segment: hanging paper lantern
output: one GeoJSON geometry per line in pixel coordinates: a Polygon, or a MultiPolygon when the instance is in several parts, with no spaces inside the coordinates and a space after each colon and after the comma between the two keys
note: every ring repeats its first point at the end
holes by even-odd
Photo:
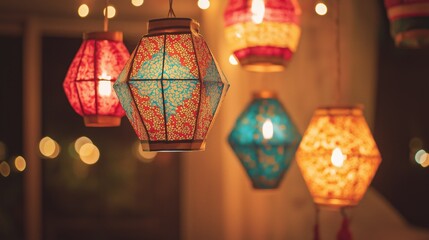
{"type": "Polygon", "coordinates": [[[185,18],[150,19],[148,27],[148,34],[142,38],[115,84],[114,88],[129,119],[145,151],[181,151],[204,150],[206,136],[212,124],[218,109],[228,89],[229,85],[204,40],[199,33],[199,25],[195,20],[185,18]]]}
{"type": "Polygon", "coordinates": [[[122,41],[122,32],[93,32],[84,34],[82,44],[71,64],[63,84],[64,90],[69,101],[72,107],[79,115],[83,116],[85,125],[89,127],[98,127],[119,126],[121,119],[125,114],[115,93],[111,87],[124,66],[129,57],[129,53],[122,41]]]}
{"type": "Polygon", "coordinates": [[[246,70],[262,72],[268,72],[283,71],[287,65],[297,48],[301,32],[299,25],[299,20],[301,11],[297,0],[229,0],[224,15],[226,37],[234,54],[241,64],[246,70]]]}
{"type": "Polygon", "coordinates": [[[296,160],[315,203],[319,205],[323,205],[337,207],[352,206],[357,205],[363,196],[374,176],[381,161],[381,157],[372,135],[363,115],[361,107],[334,107],[332,108],[320,108],[316,110],[310,123],[304,135],[296,154],[296,160]]]}
{"type": "Polygon", "coordinates": [[[229,143],[245,169],[252,182],[254,188],[261,189],[268,189],[277,188],[285,172],[288,168],[298,146],[301,137],[294,124],[285,109],[276,97],[274,93],[268,92],[262,92],[254,95],[254,99],[237,120],[234,128],[228,137],[229,143]]]}
{"type": "Polygon", "coordinates": [[[385,0],[384,2],[387,10],[387,14],[390,21],[390,28],[391,34],[394,39],[396,45],[400,47],[414,48],[429,47],[429,0],[385,0]]]}

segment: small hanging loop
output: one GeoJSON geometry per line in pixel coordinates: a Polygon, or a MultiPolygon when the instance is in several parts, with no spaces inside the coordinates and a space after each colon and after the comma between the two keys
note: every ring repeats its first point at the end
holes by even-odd
{"type": "Polygon", "coordinates": [[[173,9],[173,0],[169,0],[169,6],[168,17],[175,18],[176,16],[173,9]]]}
{"type": "Polygon", "coordinates": [[[108,11],[109,7],[109,0],[106,0],[106,4],[104,16],[104,28],[103,28],[106,33],[108,30],[108,19],[109,9],[108,11]]]}

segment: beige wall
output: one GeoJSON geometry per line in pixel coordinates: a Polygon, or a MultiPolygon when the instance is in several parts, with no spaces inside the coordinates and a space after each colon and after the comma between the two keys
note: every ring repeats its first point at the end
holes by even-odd
{"type": "MultiPolygon", "coordinates": [[[[182,226],[183,239],[226,240],[313,239],[314,206],[305,184],[294,162],[278,190],[259,191],[253,190],[242,167],[227,144],[226,139],[238,116],[250,100],[252,91],[263,89],[275,90],[303,134],[315,107],[334,103],[335,96],[336,64],[335,27],[332,16],[318,17],[312,10],[315,1],[301,0],[302,15],[302,36],[299,48],[287,70],[281,73],[250,73],[228,63],[229,50],[223,35],[223,11],[227,0],[220,1],[212,0],[210,9],[203,13],[201,28],[203,34],[230,82],[231,86],[216,122],[209,135],[206,152],[186,153],[182,171],[182,226]]],[[[366,116],[371,126],[374,114],[374,99],[376,80],[378,10],[376,1],[363,1],[356,0],[342,2],[341,23],[341,63],[343,95],[343,103],[348,104],[363,103],[366,109],[366,116]]],[[[410,229],[396,211],[375,190],[370,190],[357,208],[346,211],[352,219],[351,229],[355,239],[429,239],[429,233],[410,229]]],[[[321,211],[321,239],[334,239],[341,220],[339,212],[321,211]]]]}

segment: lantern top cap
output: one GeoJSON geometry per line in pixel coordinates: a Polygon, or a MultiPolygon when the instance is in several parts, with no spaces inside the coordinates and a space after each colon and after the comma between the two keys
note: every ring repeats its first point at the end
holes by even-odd
{"type": "Polygon", "coordinates": [[[198,33],[200,24],[196,21],[190,18],[161,18],[159,19],[153,19],[149,20],[148,25],[148,35],[160,34],[173,33],[182,33],[193,32],[198,33]]]}
{"type": "Polygon", "coordinates": [[[86,40],[107,40],[121,42],[123,41],[123,33],[118,31],[114,31],[116,32],[94,32],[84,33],[83,35],[83,39],[86,40]]]}
{"type": "Polygon", "coordinates": [[[341,116],[348,115],[361,116],[363,113],[363,105],[357,104],[359,105],[351,106],[335,106],[321,107],[317,108],[314,114],[315,115],[334,115],[341,116]]]}
{"type": "Polygon", "coordinates": [[[264,90],[262,91],[254,92],[253,94],[253,98],[256,99],[262,99],[277,98],[277,93],[273,91],[264,90]]]}

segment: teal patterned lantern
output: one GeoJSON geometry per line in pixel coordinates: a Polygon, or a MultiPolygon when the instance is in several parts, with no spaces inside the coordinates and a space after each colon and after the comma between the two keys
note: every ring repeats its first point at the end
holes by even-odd
{"type": "Polygon", "coordinates": [[[237,120],[235,126],[229,136],[228,140],[230,145],[245,169],[252,182],[254,188],[259,189],[270,189],[277,188],[292,160],[301,138],[301,136],[285,109],[276,97],[274,93],[265,91],[254,94],[254,99],[237,120]]]}
{"type": "Polygon", "coordinates": [[[187,18],[166,18],[150,20],[148,26],[148,34],[141,39],[114,85],[114,88],[130,122],[140,140],[144,151],[191,151],[204,150],[206,137],[214,121],[216,114],[229,87],[229,84],[219,67],[205,41],[199,33],[199,24],[194,20],[187,18]]]}

